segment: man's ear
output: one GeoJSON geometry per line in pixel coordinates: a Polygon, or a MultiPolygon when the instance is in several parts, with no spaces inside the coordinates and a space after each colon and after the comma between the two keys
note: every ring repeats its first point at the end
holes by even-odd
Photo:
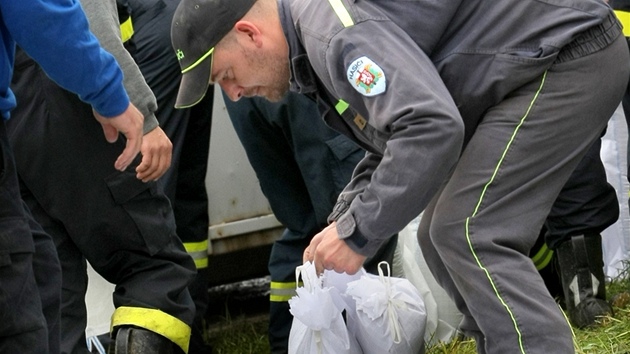
{"type": "Polygon", "coordinates": [[[253,23],[249,21],[242,20],[237,22],[234,26],[234,30],[235,30],[239,38],[243,39],[250,44],[253,44],[258,47],[262,46],[262,34],[259,28],[253,23]]]}

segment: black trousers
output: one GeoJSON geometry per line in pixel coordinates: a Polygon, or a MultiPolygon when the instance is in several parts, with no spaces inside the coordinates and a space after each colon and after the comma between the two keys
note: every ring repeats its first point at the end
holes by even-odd
{"type": "Polygon", "coordinates": [[[54,245],[51,239],[34,220],[20,197],[19,188],[12,151],[9,146],[4,121],[0,119],[0,353],[59,353],[60,328],[59,327],[61,286],[61,272],[54,245]]]}
{"type": "MultiPolygon", "coordinates": [[[[85,336],[86,312],[84,299],[87,283],[85,259],[107,280],[116,285],[113,301],[117,311],[122,307],[133,309],[157,309],[162,311],[155,322],[174,319],[181,322],[183,327],[191,326],[194,314],[194,306],[187,288],[195,273],[194,265],[176,234],[173,212],[169,201],[155,182],[143,183],[134,176],[140,157],[124,172],[116,171],[112,165],[125,143],[122,138],[115,144],[106,143],[100,126],[93,118],[91,107],[81,102],[75,95],[60,88],[45,75],[40,68],[22,53],[18,52],[12,89],[20,103],[7,127],[11,144],[15,152],[17,170],[22,183],[22,194],[35,218],[54,239],[62,266],[62,352],[80,353],[85,351],[85,336]]],[[[146,327],[145,318],[131,315],[119,321],[146,327]]]]}
{"type": "Polygon", "coordinates": [[[578,165],[561,191],[554,204],[544,224],[545,228],[543,236],[547,244],[551,249],[555,249],[559,243],[567,240],[572,236],[587,234],[598,234],[617,221],[619,214],[619,204],[615,189],[608,183],[605,168],[600,157],[601,139],[598,138],[578,165]]]}
{"type": "Polygon", "coordinates": [[[205,98],[194,107],[185,109],[175,109],[174,105],[181,79],[181,75],[177,59],[173,52],[170,39],[170,27],[173,15],[180,0],[119,0],[131,14],[134,30],[134,34],[127,46],[132,56],[138,65],[147,83],[153,91],[158,101],[158,109],[155,113],[160,125],[173,144],[172,164],[169,170],[159,179],[158,183],[170,201],[174,212],[177,234],[196,263],[197,275],[188,287],[196,307],[196,315],[193,323],[189,354],[205,354],[210,350],[204,341],[204,319],[209,305],[208,288],[208,257],[207,250],[209,218],[206,185],[214,92],[213,86],[209,88],[205,98]]]}

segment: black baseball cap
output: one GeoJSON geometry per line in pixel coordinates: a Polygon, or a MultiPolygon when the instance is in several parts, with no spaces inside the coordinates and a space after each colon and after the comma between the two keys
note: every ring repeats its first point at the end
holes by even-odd
{"type": "Polygon", "coordinates": [[[182,77],[177,98],[175,104],[175,108],[185,108],[195,105],[203,99],[208,88],[212,65],[212,59],[215,46],[252,7],[256,0],[182,0],[175,11],[171,27],[171,40],[181,68],[182,77]]]}

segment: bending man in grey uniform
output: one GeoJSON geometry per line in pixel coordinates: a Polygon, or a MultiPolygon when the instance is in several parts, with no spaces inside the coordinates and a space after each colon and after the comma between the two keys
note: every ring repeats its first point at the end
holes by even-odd
{"type": "Polygon", "coordinates": [[[174,17],[171,37],[184,74],[177,104],[195,104],[203,95],[209,82],[219,84],[232,100],[259,94],[275,101],[291,90],[311,95],[318,103],[327,124],[352,138],[369,152],[353,172],[353,179],[340,195],[328,227],[315,236],[303,256],[318,268],[353,273],[391,236],[424,210],[418,233],[420,245],[431,271],[465,316],[460,328],[475,339],[479,353],[546,353],[553,347],[555,353],[574,353],[569,323],[545,287],[528,254],[560,190],[594,141],[598,138],[623,96],[630,72],[626,64],[630,56],[613,10],[600,0],[504,1],[475,0],[375,1],[311,0],[182,0],[174,17]]]}

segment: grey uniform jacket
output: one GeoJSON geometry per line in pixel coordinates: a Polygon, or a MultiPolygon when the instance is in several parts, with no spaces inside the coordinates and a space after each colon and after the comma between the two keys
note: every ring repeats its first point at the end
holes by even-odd
{"type": "Polygon", "coordinates": [[[281,21],[289,44],[292,70],[291,90],[308,94],[315,94],[326,121],[330,126],[351,137],[368,151],[365,159],[358,165],[351,182],[342,193],[330,220],[336,220],[338,234],[357,252],[369,256],[391,235],[399,231],[423,210],[454,167],[462,149],[487,109],[499,102],[513,90],[542,75],[558,56],[562,48],[572,42],[576,35],[595,26],[612,27],[619,26],[610,8],[600,0],[322,0],[279,0],[281,21]],[[343,112],[344,119],[336,112],[343,112]]]}
{"type": "Polygon", "coordinates": [[[120,27],[116,4],[116,0],[79,0],[89,21],[90,29],[98,39],[102,46],[115,57],[124,74],[124,86],[128,93],[130,100],[144,116],[144,125],[143,130],[145,134],[157,127],[158,123],[155,113],[157,109],[157,101],[152,91],[145,81],[137,65],[129,53],[124,47],[120,33],[120,27]],[[110,14],[106,17],[102,14],[110,14]]]}

